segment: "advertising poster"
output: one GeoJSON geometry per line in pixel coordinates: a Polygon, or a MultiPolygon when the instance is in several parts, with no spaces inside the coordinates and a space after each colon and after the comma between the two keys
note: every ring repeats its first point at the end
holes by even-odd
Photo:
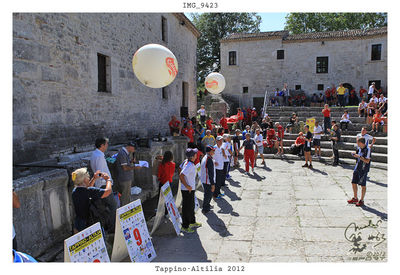
{"type": "Polygon", "coordinates": [[[114,244],[112,255],[112,262],[124,260],[128,254],[132,262],[150,262],[157,256],[153,245],[150,236],[145,219],[140,199],[137,200],[117,209],[116,218],[116,224],[114,244]]]}
{"type": "Polygon", "coordinates": [[[76,234],[69,238],[64,241],[64,262],[110,262],[102,232],[99,222],[76,234]]]}
{"type": "Polygon", "coordinates": [[[161,191],[164,197],[165,202],[165,206],[166,206],[172,223],[177,234],[179,236],[180,233],[182,220],[178,210],[175,204],[174,198],[170,187],[169,182],[167,182],[161,187],[161,191]]]}

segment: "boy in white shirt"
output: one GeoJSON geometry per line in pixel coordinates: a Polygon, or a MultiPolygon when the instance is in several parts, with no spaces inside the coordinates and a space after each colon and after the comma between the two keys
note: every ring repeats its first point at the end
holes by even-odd
{"type": "Polygon", "coordinates": [[[193,233],[194,231],[192,228],[202,227],[202,223],[197,223],[195,217],[195,200],[196,178],[197,170],[194,162],[196,158],[198,149],[186,149],[186,155],[187,159],[182,166],[182,170],[180,173],[179,178],[181,182],[182,204],[182,226],[181,231],[188,233],[193,233]]]}
{"type": "Polygon", "coordinates": [[[321,148],[320,146],[321,136],[323,132],[323,130],[321,126],[320,126],[318,121],[315,121],[314,133],[313,138],[313,143],[315,151],[314,153],[314,157],[321,157],[321,148]]]}
{"type": "Polygon", "coordinates": [[[255,155],[255,167],[256,165],[258,155],[260,155],[262,159],[261,165],[265,165],[265,162],[263,153],[264,149],[263,142],[263,136],[262,136],[260,128],[257,128],[256,130],[256,134],[254,138],[255,144],[256,142],[256,147],[257,149],[255,155]]]}
{"type": "Polygon", "coordinates": [[[201,108],[196,112],[200,114],[200,120],[201,124],[204,124],[206,120],[206,113],[205,106],[203,105],[201,105],[201,108]]]}
{"type": "MultiPolygon", "coordinates": [[[[232,149],[231,138],[229,134],[224,134],[223,137],[224,140],[223,147],[225,151],[226,158],[224,160],[224,170],[225,178],[228,179],[230,178],[229,172],[230,170],[230,166],[232,154],[232,149]]],[[[225,186],[225,183],[222,185],[225,186]]]]}
{"type": "Polygon", "coordinates": [[[364,98],[359,105],[358,108],[358,113],[359,117],[364,117],[362,116],[366,117],[367,115],[367,104],[364,100],[364,98]]]}

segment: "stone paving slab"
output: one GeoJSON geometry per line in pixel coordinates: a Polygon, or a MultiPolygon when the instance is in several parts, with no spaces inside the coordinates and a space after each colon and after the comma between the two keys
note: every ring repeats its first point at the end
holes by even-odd
{"type": "MultiPolygon", "coordinates": [[[[205,215],[198,211],[195,218],[204,225],[191,234],[182,234],[178,238],[169,222],[165,223],[154,233],[153,242],[158,256],[154,262],[298,262],[322,262],[387,261],[387,171],[371,168],[367,183],[366,206],[361,208],[347,204],[346,200],[352,196],[351,178],[352,170],[348,168],[336,167],[314,162],[315,172],[301,167],[303,161],[278,160],[267,160],[267,167],[255,167],[255,175],[245,176],[242,169],[236,169],[230,172],[231,178],[224,189],[226,196],[219,200],[212,200],[213,210],[205,215]],[[362,236],[360,242],[355,242],[352,236],[362,236]]],[[[204,194],[200,191],[195,192],[201,202],[204,194]]]]}

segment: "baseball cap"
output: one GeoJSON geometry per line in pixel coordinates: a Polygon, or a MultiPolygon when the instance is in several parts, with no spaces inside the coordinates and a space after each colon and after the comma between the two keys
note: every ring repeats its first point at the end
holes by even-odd
{"type": "Polygon", "coordinates": [[[198,149],[194,148],[196,149],[188,148],[186,151],[186,157],[189,158],[190,158],[196,155],[198,151],[198,149]]]}
{"type": "Polygon", "coordinates": [[[206,153],[210,152],[211,151],[215,151],[216,148],[212,146],[208,145],[207,147],[206,145],[206,153]]]}
{"type": "Polygon", "coordinates": [[[221,136],[217,136],[216,140],[218,141],[223,139],[223,137],[221,136]]]}
{"type": "Polygon", "coordinates": [[[134,148],[138,147],[137,146],[135,142],[131,141],[127,143],[126,146],[136,147],[134,148]]]}

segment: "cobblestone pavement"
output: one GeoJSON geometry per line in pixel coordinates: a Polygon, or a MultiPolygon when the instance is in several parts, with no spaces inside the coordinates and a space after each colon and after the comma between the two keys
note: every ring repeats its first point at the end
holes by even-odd
{"type": "MultiPolygon", "coordinates": [[[[255,167],[255,173],[247,176],[241,168],[230,171],[232,178],[227,183],[224,198],[212,202],[214,210],[204,216],[199,210],[196,214],[196,220],[204,225],[194,233],[178,236],[174,233],[171,223],[166,221],[153,235],[153,242],[158,255],[154,262],[310,262],[387,261],[387,171],[371,168],[367,183],[366,206],[362,208],[347,204],[346,200],[352,197],[351,179],[354,166],[339,166],[335,167],[315,162],[313,171],[302,167],[303,161],[279,160],[266,160],[267,166],[255,167]]],[[[202,191],[196,191],[197,197],[202,201],[203,195],[202,191]]]]}

